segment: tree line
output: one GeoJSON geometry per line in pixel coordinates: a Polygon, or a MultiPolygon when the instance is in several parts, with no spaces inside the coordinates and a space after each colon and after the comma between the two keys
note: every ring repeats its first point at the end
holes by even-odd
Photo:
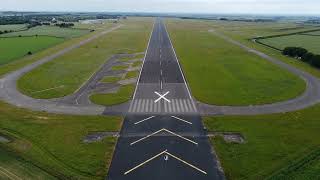
{"type": "Polygon", "coordinates": [[[282,54],[288,56],[298,59],[302,60],[302,61],[310,64],[315,67],[320,68],[320,55],[316,54],[314,54],[303,48],[299,47],[286,47],[282,52],[282,54]]]}

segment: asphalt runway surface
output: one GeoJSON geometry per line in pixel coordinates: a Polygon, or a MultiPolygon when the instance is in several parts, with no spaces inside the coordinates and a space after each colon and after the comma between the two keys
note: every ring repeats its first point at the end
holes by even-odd
{"type": "Polygon", "coordinates": [[[210,145],[209,140],[202,124],[201,118],[195,106],[185,81],[165,26],[160,19],[156,19],[143,66],[137,87],[127,115],[121,130],[107,178],[109,180],[178,180],[182,179],[195,180],[206,180],[225,179],[213,150],[210,145]]]}

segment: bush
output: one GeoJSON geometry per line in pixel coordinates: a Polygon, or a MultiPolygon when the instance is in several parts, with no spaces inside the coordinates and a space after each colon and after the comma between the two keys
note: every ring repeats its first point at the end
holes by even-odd
{"type": "Polygon", "coordinates": [[[32,52],[30,51],[26,54],[28,55],[32,55],[32,52]]]}
{"type": "Polygon", "coordinates": [[[311,60],[311,64],[316,67],[319,68],[320,68],[320,55],[314,55],[311,60]]]}
{"type": "Polygon", "coordinates": [[[307,53],[303,55],[301,60],[305,62],[311,62],[312,58],[313,58],[314,54],[310,52],[307,53]]]}
{"type": "Polygon", "coordinates": [[[306,49],[298,47],[286,47],[283,51],[282,53],[285,55],[287,55],[291,57],[298,57],[300,58],[307,53],[309,52],[306,49]]]}

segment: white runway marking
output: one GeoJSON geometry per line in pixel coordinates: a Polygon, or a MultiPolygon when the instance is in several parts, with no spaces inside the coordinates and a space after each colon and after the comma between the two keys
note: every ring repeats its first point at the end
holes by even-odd
{"type": "Polygon", "coordinates": [[[162,99],[163,99],[168,102],[170,103],[171,101],[166,98],[165,96],[169,94],[170,92],[169,91],[167,92],[166,93],[162,95],[158,92],[153,92],[159,96],[160,97],[153,102],[156,103],[162,99]]]}
{"type": "Polygon", "coordinates": [[[183,119],[179,118],[175,116],[170,116],[173,118],[186,123],[191,125],[194,124],[190,122],[183,119]]]}
{"type": "Polygon", "coordinates": [[[169,133],[182,139],[189,142],[194,144],[197,145],[198,145],[198,143],[182,136],[177,134],[173,132],[163,128],[164,129],[161,129],[153,133],[138,140],[131,143],[130,144],[131,146],[144,140],[159,133],[164,131],[165,132],[169,133]]]}
{"type": "Polygon", "coordinates": [[[43,92],[56,89],[62,88],[65,86],[63,85],[55,87],[42,90],[38,91],[35,91],[30,94],[33,94],[43,92]]]}
{"type": "Polygon", "coordinates": [[[131,169],[130,169],[123,174],[126,175],[143,166],[155,159],[161,156],[161,155],[165,155],[164,158],[165,161],[168,161],[169,160],[169,156],[190,167],[206,175],[207,175],[207,172],[199,168],[192,164],[187,162],[180,158],[168,152],[168,150],[166,150],[158,154],[143,162],[131,169]]]}
{"type": "Polygon", "coordinates": [[[133,124],[135,124],[136,125],[151,119],[155,117],[156,116],[153,116],[149,117],[140,121],[139,121],[133,124]]]}

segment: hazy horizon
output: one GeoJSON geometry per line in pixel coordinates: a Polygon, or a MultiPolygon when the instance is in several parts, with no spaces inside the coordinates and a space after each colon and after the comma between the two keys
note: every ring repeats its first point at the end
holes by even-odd
{"type": "Polygon", "coordinates": [[[0,11],[26,11],[49,12],[116,12],[149,13],[179,13],[202,14],[227,14],[270,15],[320,15],[320,1],[314,0],[305,0],[302,4],[301,0],[142,0],[138,1],[126,0],[70,0],[66,1],[60,0],[51,1],[31,0],[26,1],[20,0],[4,0],[0,9],[0,11]]]}

